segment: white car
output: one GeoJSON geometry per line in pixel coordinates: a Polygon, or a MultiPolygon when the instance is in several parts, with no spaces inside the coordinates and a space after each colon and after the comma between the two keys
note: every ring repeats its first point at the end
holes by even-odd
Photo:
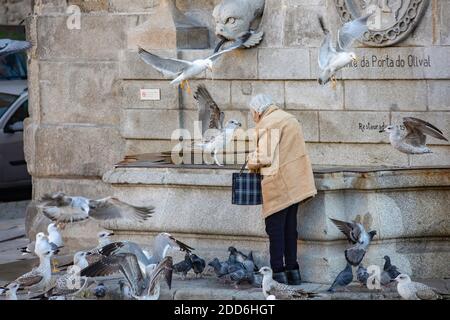
{"type": "Polygon", "coordinates": [[[31,177],[27,170],[23,148],[23,120],[28,117],[28,101],[27,80],[9,80],[7,81],[0,81],[0,190],[31,186],[31,177]]]}

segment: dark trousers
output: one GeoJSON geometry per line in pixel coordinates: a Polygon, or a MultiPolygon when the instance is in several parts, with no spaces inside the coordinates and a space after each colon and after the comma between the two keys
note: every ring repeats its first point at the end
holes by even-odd
{"type": "Polygon", "coordinates": [[[265,219],[266,229],[270,242],[270,259],[271,267],[274,273],[282,272],[286,270],[294,270],[299,268],[297,261],[297,239],[298,235],[297,230],[297,214],[299,203],[297,203],[276,213],[271,215],[265,219]]]}

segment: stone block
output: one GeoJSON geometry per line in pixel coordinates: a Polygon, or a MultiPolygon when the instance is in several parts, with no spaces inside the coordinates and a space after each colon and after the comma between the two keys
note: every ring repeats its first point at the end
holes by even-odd
{"type": "Polygon", "coordinates": [[[258,64],[258,75],[260,79],[309,79],[310,75],[310,62],[309,51],[306,49],[274,49],[268,48],[264,49],[259,49],[258,64]]]}
{"type": "Polygon", "coordinates": [[[180,127],[179,111],[175,110],[157,110],[135,109],[127,109],[122,112],[121,125],[121,134],[124,138],[139,139],[170,139],[173,132],[180,127]]]}
{"type": "Polygon", "coordinates": [[[282,47],[283,43],[283,36],[284,22],[287,9],[283,2],[278,0],[265,0],[265,6],[264,13],[261,21],[260,28],[264,32],[264,36],[263,40],[260,45],[260,47],[282,47]]]}
{"type": "Polygon", "coordinates": [[[424,56],[427,57],[429,56],[432,66],[431,68],[425,68],[424,75],[426,79],[446,79],[450,78],[450,68],[447,67],[450,65],[450,46],[436,46],[432,47],[424,47],[424,56]]]}
{"type": "Polygon", "coordinates": [[[427,86],[425,81],[382,80],[384,81],[345,81],[345,110],[369,110],[373,111],[377,110],[382,111],[388,110],[395,111],[403,110],[408,111],[425,111],[427,108],[427,86]]]}
{"type": "Polygon", "coordinates": [[[446,80],[427,80],[428,96],[428,109],[434,111],[445,111],[450,110],[450,81],[446,80]]]}
{"type": "Polygon", "coordinates": [[[341,143],[308,143],[307,147],[311,160],[314,165],[328,166],[337,164],[341,166],[407,166],[408,162],[407,155],[396,150],[389,144],[358,144],[349,143],[345,144],[341,143]]]}
{"type": "Polygon", "coordinates": [[[173,146],[177,143],[169,140],[143,140],[133,139],[131,140],[126,140],[126,154],[129,155],[152,153],[163,152],[172,150],[173,146]]]}
{"type": "Polygon", "coordinates": [[[242,109],[248,111],[249,109],[249,104],[252,98],[253,97],[258,94],[267,94],[271,96],[273,100],[280,108],[284,108],[285,103],[284,100],[284,81],[233,81],[231,87],[231,94],[232,104],[234,109],[242,109]]]}
{"type": "Polygon", "coordinates": [[[294,115],[299,121],[302,127],[303,134],[306,142],[319,142],[319,125],[318,112],[312,111],[287,111],[294,115]]]}
{"type": "MultiPolygon", "coordinates": [[[[258,49],[240,49],[224,54],[214,62],[213,70],[212,74],[208,69],[205,76],[209,79],[236,79],[240,80],[249,79],[256,79],[258,76],[258,49]]],[[[210,51],[204,58],[213,53],[210,51]]]]}
{"type": "Polygon", "coordinates": [[[344,99],[344,87],[342,82],[338,82],[336,90],[332,90],[329,86],[321,86],[315,81],[286,81],[285,86],[286,109],[301,110],[339,110],[343,109],[344,99]]]}
{"type": "Polygon", "coordinates": [[[69,29],[66,24],[67,20],[67,16],[39,16],[37,23],[38,44],[37,53],[39,58],[43,60],[56,59],[72,59],[78,61],[82,59],[103,60],[118,60],[118,56],[120,51],[125,48],[126,43],[125,32],[127,28],[129,16],[111,14],[107,15],[87,15],[83,14],[81,17],[81,29],[69,29]]]}
{"type": "Polygon", "coordinates": [[[435,31],[437,33],[436,36],[440,41],[441,46],[442,45],[450,45],[450,23],[449,19],[446,18],[446,13],[447,15],[450,10],[450,3],[447,1],[435,1],[432,6],[437,6],[439,7],[435,9],[437,12],[433,14],[441,13],[436,18],[438,25],[435,31]],[[439,11],[436,9],[440,9],[439,11]]]}
{"type": "Polygon", "coordinates": [[[177,86],[172,85],[166,80],[125,80],[120,82],[120,94],[123,108],[138,109],[179,109],[179,90],[177,86]],[[140,91],[142,89],[154,89],[159,90],[160,100],[141,100],[140,91]]]}
{"type": "Polygon", "coordinates": [[[109,1],[107,0],[86,1],[83,0],[69,0],[67,5],[75,5],[79,7],[83,13],[96,12],[100,11],[107,12],[110,8],[109,1]]]}
{"type": "Polygon", "coordinates": [[[109,169],[116,163],[122,160],[124,156],[124,142],[115,128],[105,127],[97,127],[90,125],[84,125],[74,126],[70,125],[62,126],[55,126],[47,125],[38,127],[36,134],[35,159],[36,157],[35,166],[35,176],[101,176],[105,171],[109,169]]]}
{"type": "MultiPolygon", "coordinates": [[[[441,166],[448,167],[450,164],[450,146],[431,146],[433,154],[419,155],[411,155],[410,157],[412,166],[419,166],[423,167],[436,166],[441,166]]],[[[450,135],[446,134],[446,138],[450,135]]]]}
{"type": "Polygon", "coordinates": [[[40,92],[40,114],[43,123],[55,124],[70,123],[84,123],[108,125],[118,124],[120,112],[119,108],[120,102],[120,98],[117,86],[117,65],[112,62],[81,62],[77,63],[57,62],[40,62],[39,68],[40,72],[39,88],[40,92]],[[98,77],[99,73],[103,76],[98,77]]]}
{"type": "Polygon", "coordinates": [[[350,142],[375,143],[388,142],[388,136],[378,132],[385,126],[389,125],[389,113],[385,112],[363,112],[341,111],[319,111],[320,139],[321,142],[350,142]]]}
{"type": "Polygon", "coordinates": [[[313,5],[305,4],[300,5],[298,4],[287,8],[289,8],[286,13],[284,25],[284,46],[289,47],[320,47],[324,37],[324,35],[317,18],[318,15],[325,16],[325,6],[321,5],[313,5]]]}

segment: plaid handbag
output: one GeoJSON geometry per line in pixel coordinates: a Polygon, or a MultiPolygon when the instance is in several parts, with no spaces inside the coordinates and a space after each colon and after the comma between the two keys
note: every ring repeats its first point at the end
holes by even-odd
{"type": "Polygon", "coordinates": [[[261,174],[257,173],[245,173],[243,172],[247,163],[247,160],[242,167],[239,173],[233,173],[232,178],[232,204],[237,205],[258,205],[262,204],[262,193],[261,184],[262,178],[261,174]]]}

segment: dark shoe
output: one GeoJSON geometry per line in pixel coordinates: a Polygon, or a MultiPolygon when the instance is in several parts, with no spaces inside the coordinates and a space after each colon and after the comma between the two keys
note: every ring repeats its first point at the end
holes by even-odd
{"type": "Polygon", "coordinates": [[[280,283],[287,284],[288,282],[288,278],[287,280],[286,273],[284,272],[279,272],[277,273],[273,273],[273,280],[274,280],[280,283]]]}
{"type": "Polygon", "coordinates": [[[300,285],[301,283],[301,276],[298,268],[294,270],[288,270],[284,273],[286,273],[287,280],[289,285],[300,285]]]}

